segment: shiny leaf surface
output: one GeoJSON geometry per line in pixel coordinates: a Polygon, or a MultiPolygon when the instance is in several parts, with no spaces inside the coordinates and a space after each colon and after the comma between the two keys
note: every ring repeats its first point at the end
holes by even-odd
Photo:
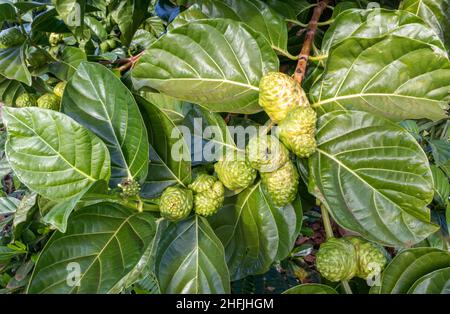
{"type": "Polygon", "coordinates": [[[389,246],[409,246],[419,242],[439,228],[430,223],[430,213],[426,205],[431,202],[433,195],[433,180],[427,157],[415,139],[405,130],[385,119],[363,112],[352,111],[348,112],[338,111],[323,116],[318,120],[317,137],[318,150],[310,159],[310,192],[314,194],[326,204],[336,222],[345,228],[359,233],[370,240],[389,246]]]}
{"type": "Polygon", "coordinates": [[[3,109],[3,118],[7,125],[8,135],[5,152],[12,168],[19,179],[32,190],[44,196],[49,199],[56,200],[68,199],[83,191],[98,180],[108,179],[110,175],[110,159],[106,147],[101,140],[70,118],[58,112],[34,107],[20,109],[8,108],[3,109]]]}
{"type": "Polygon", "coordinates": [[[265,38],[244,24],[230,20],[216,19],[198,21],[181,26],[169,32],[151,46],[137,63],[132,72],[135,87],[139,89],[145,86],[151,87],[171,96],[201,105],[212,111],[222,111],[244,113],[253,113],[261,110],[258,103],[259,80],[266,72],[278,70],[278,59],[265,38]]]}

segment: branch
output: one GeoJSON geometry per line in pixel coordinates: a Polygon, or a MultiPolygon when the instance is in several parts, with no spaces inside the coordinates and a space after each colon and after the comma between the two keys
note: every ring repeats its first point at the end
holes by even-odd
{"type": "Polygon", "coordinates": [[[318,22],[325,8],[327,7],[329,0],[321,0],[318,4],[314,9],[312,17],[308,25],[308,29],[305,38],[299,57],[296,69],[294,75],[294,79],[300,84],[301,84],[306,72],[307,63],[310,54],[311,46],[312,46],[319,22],[318,22]]]}

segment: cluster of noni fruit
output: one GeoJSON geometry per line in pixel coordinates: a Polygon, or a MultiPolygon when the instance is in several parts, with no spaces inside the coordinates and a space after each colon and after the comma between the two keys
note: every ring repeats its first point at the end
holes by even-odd
{"type": "Polygon", "coordinates": [[[388,260],[388,254],[381,246],[367,241],[360,237],[352,236],[341,238],[329,238],[326,242],[322,243],[316,257],[316,267],[323,277],[334,282],[353,279],[355,276],[366,280],[375,277],[381,273],[388,260]]]}
{"type": "Polygon", "coordinates": [[[230,190],[238,192],[250,186],[255,180],[259,172],[262,184],[274,205],[282,207],[292,202],[296,197],[298,191],[299,177],[296,167],[289,155],[289,150],[299,157],[309,157],[316,149],[315,133],[316,115],[315,111],[311,108],[304,92],[298,83],[288,75],[272,71],[262,78],[260,84],[259,103],[269,116],[273,124],[278,123],[279,139],[273,134],[260,133],[250,139],[245,150],[237,150],[227,151],[221,160],[214,164],[215,175],[204,173],[200,175],[187,187],[172,186],[165,189],[160,199],[160,212],[163,217],[172,221],[176,221],[186,218],[194,208],[195,213],[202,216],[214,215],[223,204],[225,191],[225,187],[230,190]]]}

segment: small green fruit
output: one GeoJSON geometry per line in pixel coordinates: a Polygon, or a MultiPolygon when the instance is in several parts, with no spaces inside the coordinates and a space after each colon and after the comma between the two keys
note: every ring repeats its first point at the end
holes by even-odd
{"type": "Polygon", "coordinates": [[[356,252],[358,269],[356,275],[358,277],[365,279],[379,275],[384,268],[387,263],[386,253],[383,248],[362,238],[354,236],[356,237],[348,237],[347,239],[354,245],[356,252]]]}
{"type": "Polygon", "coordinates": [[[255,169],[261,172],[272,172],[278,169],[288,161],[289,157],[289,153],[285,146],[275,137],[266,135],[262,135],[256,136],[250,139],[246,149],[247,157],[251,166],[255,169]]]}
{"type": "Polygon", "coordinates": [[[37,102],[37,106],[41,108],[54,110],[59,112],[60,108],[60,103],[61,99],[59,97],[52,93],[47,93],[38,98],[37,102]]]}
{"type": "Polygon", "coordinates": [[[162,217],[172,221],[178,221],[186,218],[190,213],[193,207],[193,195],[192,191],[187,189],[176,187],[167,187],[164,191],[160,199],[160,212],[162,217]]]}
{"type": "Polygon", "coordinates": [[[45,65],[48,60],[49,57],[47,53],[42,49],[37,49],[33,47],[30,50],[27,57],[27,61],[30,66],[34,68],[37,68],[42,66],[45,65]]]}
{"type": "Polygon", "coordinates": [[[49,38],[49,42],[51,46],[56,46],[60,43],[64,42],[64,34],[56,33],[50,33],[49,38]]]}
{"type": "Polygon", "coordinates": [[[214,168],[220,181],[224,184],[224,186],[231,190],[236,190],[243,189],[247,187],[253,183],[256,177],[257,171],[251,167],[250,163],[246,159],[244,154],[240,154],[232,152],[225,155],[223,160],[218,161],[214,166],[214,168]]]}
{"type": "Polygon", "coordinates": [[[26,38],[24,34],[17,28],[15,27],[11,27],[0,32],[0,46],[5,47],[3,48],[8,48],[20,45],[24,42],[26,38]]]}
{"type": "Polygon", "coordinates": [[[20,107],[18,108],[25,107],[29,107],[36,106],[37,104],[37,102],[38,96],[34,94],[24,93],[23,93],[16,99],[15,103],[16,107],[20,107]]]}
{"type": "Polygon", "coordinates": [[[297,196],[299,180],[299,176],[296,168],[292,161],[288,160],[282,167],[275,171],[271,172],[261,172],[261,181],[266,190],[274,204],[281,207],[285,206],[293,201],[297,196]]]}
{"type": "Polygon", "coordinates": [[[276,72],[271,72],[262,77],[259,87],[259,104],[269,116],[273,122],[277,123],[281,121],[285,118],[289,111],[299,106],[309,106],[309,103],[305,94],[300,85],[292,78],[284,73],[276,72]]]}
{"type": "Polygon", "coordinates": [[[357,257],[355,248],[352,243],[344,238],[329,238],[326,242],[322,243],[319,250],[316,255],[316,268],[324,278],[334,282],[345,280],[349,280],[354,277],[357,271],[357,257]]]}
{"type": "Polygon", "coordinates": [[[65,88],[67,83],[65,82],[60,82],[56,84],[53,90],[53,93],[57,96],[61,98],[62,98],[64,91],[65,88]]]}
{"type": "Polygon", "coordinates": [[[309,157],[316,149],[315,131],[316,117],[316,113],[311,107],[298,107],[289,112],[284,120],[279,123],[278,127],[280,140],[286,145],[286,147],[299,157],[309,157]]]}
{"type": "Polygon", "coordinates": [[[118,183],[118,187],[122,189],[122,196],[126,198],[131,197],[133,197],[139,194],[140,190],[140,186],[138,182],[133,179],[124,179],[119,185],[118,183]]]}
{"type": "Polygon", "coordinates": [[[200,174],[189,187],[189,188],[195,192],[194,199],[194,211],[199,215],[207,217],[215,214],[218,210],[223,204],[224,199],[225,189],[222,183],[214,177],[210,175],[206,174],[200,174]]]}

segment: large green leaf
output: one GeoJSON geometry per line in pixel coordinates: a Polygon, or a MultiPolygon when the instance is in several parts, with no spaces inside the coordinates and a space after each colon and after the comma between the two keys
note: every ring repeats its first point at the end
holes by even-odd
{"type": "Polygon", "coordinates": [[[299,14],[303,12],[307,11],[315,5],[310,4],[307,0],[264,0],[268,5],[280,14],[287,18],[292,19],[296,19],[299,14]]]}
{"type": "Polygon", "coordinates": [[[191,167],[189,147],[184,139],[183,134],[178,128],[178,126],[167,113],[159,107],[141,97],[137,96],[136,98],[142,109],[148,129],[150,148],[150,162],[148,175],[142,187],[142,195],[148,198],[157,197],[166,187],[174,184],[187,185],[191,179],[191,167]]]}
{"type": "Polygon", "coordinates": [[[436,275],[436,271],[443,270],[448,276],[448,269],[450,266],[450,253],[445,251],[433,248],[415,248],[400,252],[386,268],[382,275],[380,293],[385,294],[421,293],[421,291],[431,288],[434,293],[438,293],[443,291],[438,291],[446,285],[448,290],[448,282],[450,277],[447,276],[444,281],[436,278],[435,287],[430,287],[430,277],[436,275]]]}
{"type": "Polygon", "coordinates": [[[404,0],[399,8],[411,12],[417,15],[427,22],[430,26],[434,28],[436,32],[445,42],[448,50],[450,50],[450,18],[449,20],[450,12],[450,6],[449,1],[445,0],[404,0]]]}
{"type": "Polygon", "coordinates": [[[24,92],[24,88],[23,87],[19,81],[7,79],[6,77],[0,75],[0,102],[2,102],[7,105],[11,106],[14,104],[17,97],[24,92]]]}
{"type": "Polygon", "coordinates": [[[112,72],[102,65],[84,62],[80,65],[66,87],[62,101],[62,111],[68,115],[100,137],[108,147],[111,157],[112,168],[111,179],[111,185],[115,186],[125,178],[131,178],[142,181],[146,178],[148,167],[148,155],[149,147],[147,133],[141,114],[132,94],[126,87],[112,72]]]}
{"type": "Polygon", "coordinates": [[[190,8],[182,13],[172,23],[172,27],[177,27],[185,23],[201,18],[226,18],[244,22],[255,30],[263,34],[270,43],[273,48],[278,51],[285,51],[287,48],[287,28],[285,20],[283,16],[279,14],[269,6],[263,2],[258,0],[226,0],[222,1],[216,0],[195,0],[191,3],[195,3],[190,8]],[[191,10],[203,13],[204,17],[190,13],[191,10]]]}
{"type": "Polygon", "coordinates": [[[177,223],[172,223],[165,221],[166,227],[161,229],[162,232],[155,255],[155,273],[159,281],[161,290],[164,293],[230,293],[230,280],[226,263],[224,249],[220,241],[216,236],[205,218],[194,215],[188,219],[177,223]]]}
{"type": "Polygon", "coordinates": [[[317,136],[318,151],[310,158],[310,191],[326,204],[336,222],[345,228],[356,232],[373,241],[390,246],[409,246],[419,242],[439,228],[430,223],[430,214],[427,206],[433,198],[433,180],[427,157],[415,139],[405,130],[383,118],[363,112],[353,111],[336,111],[322,116],[318,121],[317,136]]]}
{"type": "Polygon", "coordinates": [[[16,11],[12,3],[4,2],[6,3],[0,3],[0,26],[1,26],[3,21],[14,20],[15,20],[16,16],[16,11]]]}
{"type": "Polygon", "coordinates": [[[146,213],[140,213],[112,204],[103,203],[85,208],[74,213],[69,223],[66,234],[56,232],[49,241],[39,257],[28,288],[28,293],[108,293],[112,287],[133,269],[154,238],[156,227],[153,215],[146,213]],[[80,274],[75,273],[79,266],[80,274]]]}
{"type": "Polygon", "coordinates": [[[27,68],[25,60],[25,45],[1,49],[0,50],[0,74],[5,77],[9,79],[20,81],[28,85],[31,85],[31,75],[27,68]]]}
{"type": "Polygon", "coordinates": [[[5,107],[3,111],[3,118],[7,125],[8,137],[5,150],[9,163],[20,181],[33,190],[49,199],[68,199],[81,192],[98,180],[107,180],[110,175],[110,158],[106,147],[101,140],[67,116],[58,112],[34,107],[17,109],[5,107]]]}
{"type": "Polygon", "coordinates": [[[435,193],[434,198],[439,202],[443,204],[444,204],[449,201],[450,191],[450,185],[448,177],[445,174],[440,168],[434,165],[431,165],[432,174],[433,174],[434,183],[434,187],[435,193]]]}
{"type": "Polygon", "coordinates": [[[283,294],[338,294],[335,289],[329,286],[321,284],[316,284],[313,283],[309,284],[303,284],[295,286],[283,292],[283,294]]]}
{"type": "Polygon", "coordinates": [[[422,277],[414,283],[414,285],[409,289],[408,294],[450,294],[450,267],[440,269],[430,273],[422,277]]]}
{"type": "Polygon", "coordinates": [[[446,49],[438,34],[421,19],[414,14],[404,11],[394,11],[383,9],[364,10],[358,9],[352,9],[344,12],[337,17],[325,34],[322,43],[322,49],[324,53],[328,53],[331,47],[337,45],[344,40],[350,37],[357,38],[371,38],[383,36],[389,34],[411,38],[432,45],[437,49],[441,49],[445,53],[446,49]]]}
{"type": "Polygon", "coordinates": [[[82,62],[87,60],[87,56],[83,50],[79,48],[68,46],[70,47],[65,47],[58,61],[57,62],[53,62],[49,64],[49,71],[55,75],[55,76],[61,80],[68,81],[73,75],[77,69],[77,68],[82,62]]]}
{"type": "Polygon", "coordinates": [[[82,30],[84,23],[84,16],[85,12],[86,0],[52,0],[52,4],[53,4],[60,17],[69,28],[78,36],[82,30]]]}
{"type": "Polygon", "coordinates": [[[137,89],[145,86],[154,88],[171,96],[201,105],[215,112],[219,111],[245,113],[253,113],[261,110],[258,103],[259,79],[268,72],[278,70],[278,58],[264,37],[244,24],[230,20],[216,19],[214,20],[201,20],[184,25],[169,32],[151,46],[138,62],[132,72],[134,83],[137,89]]]}
{"type": "Polygon", "coordinates": [[[326,69],[321,79],[312,87],[310,94],[313,104],[321,114],[339,109],[358,109],[375,113],[394,120],[426,118],[436,120],[446,117],[445,110],[449,98],[450,76],[450,63],[446,56],[435,52],[428,44],[412,39],[390,35],[371,39],[363,38],[349,38],[345,40],[331,51],[326,64],[326,69]]]}
{"type": "Polygon", "coordinates": [[[227,262],[232,280],[237,280],[250,275],[261,274],[267,271],[272,263],[276,260],[285,258],[293,246],[297,236],[297,227],[301,222],[301,210],[298,203],[279,208],[273,205],[264,190],[260,182],[259,182],[233,197],[227,198],[225,204],[216,215],[211,218],[211,224],[215,232],[224,245],[227,262]]]}
{"type": "Polygon", "coordinates": [[[121,39],[123,44],[127,46],[129,45],[132,39],[134,34],[141,24],[145,19],[151,0],[128,0],[126,1],[117,1],[112,13],[113,18],[117,23],[121,32],[121,39]]]}

